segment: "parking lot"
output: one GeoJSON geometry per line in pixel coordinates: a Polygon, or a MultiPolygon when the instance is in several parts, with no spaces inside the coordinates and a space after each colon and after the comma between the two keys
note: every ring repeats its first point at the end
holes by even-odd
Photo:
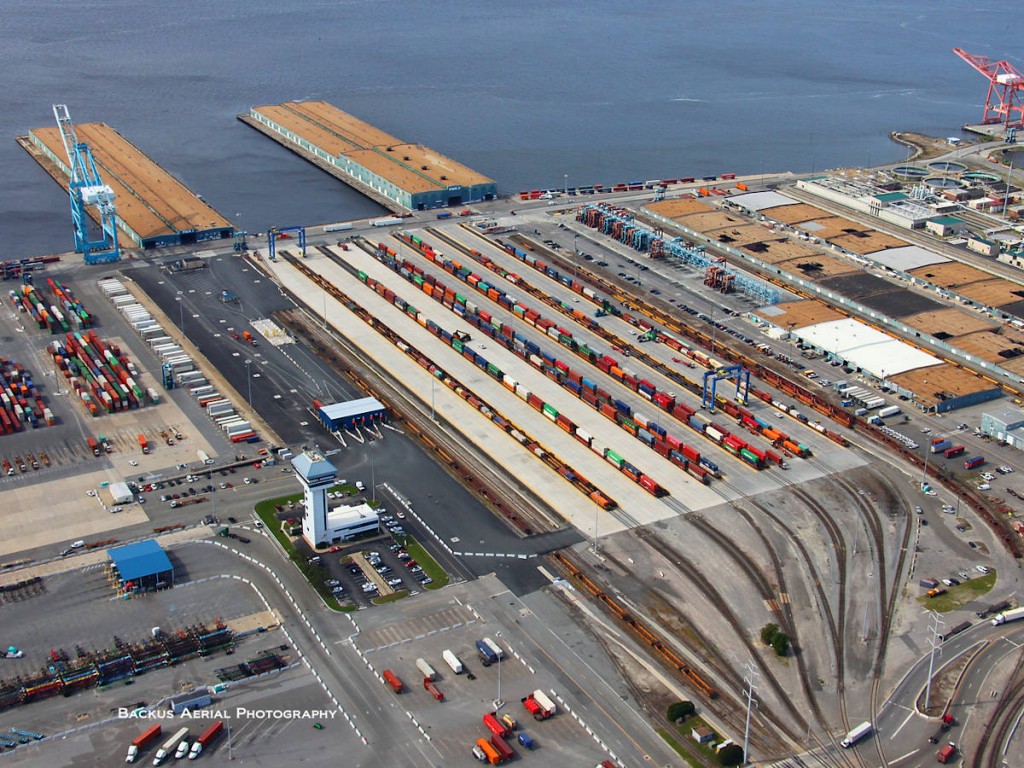
{"type": "Polygon", "coordinates": [[[560,707],[554,717],[536,722],[520,701],[538,688],[550,694],[551,680],[533,670],[527,658],[504,639],[501,627],[484,622],[470,607],[457,603],[441,604],[435,595],[416,606],[409,606],[399,621],[390,621],[370,629],[362,629],[356,645],[379,676],[389,669],[403,684],[402,693],[395,694],[396,702],[417,720],[447,764],[468,766],[477,763],[471,751],[478,738],[490,738],[492,732],[483,724],[483,716],[489,712],[509,715],[516,724],[506,739],[524,765],[594,765],[607,757],[579,723],[560,707]],[[504,660],[484,667],[475,643],[488,635],[505,653],[504,660]],[[444,697],[441,703],[424,687],[424,675],[417,663],[420,658],[434,671],[433,684],[444,697]],[[458,673],[442,657],[447,649],[461,662],[462,671],[458,673]],[[523,747],[516,737],[521,733],[527,733],[534,748],[523,747]]]}

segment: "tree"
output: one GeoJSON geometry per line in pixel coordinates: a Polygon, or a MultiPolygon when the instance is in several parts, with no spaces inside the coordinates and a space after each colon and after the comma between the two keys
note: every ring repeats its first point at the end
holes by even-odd
{"type": "Polygon", "coordinates": [[[743,750],[741,746],[737,744],[730,744],[723,748],[718,753],[718,761],[721,766],[734,766],[742,764],[743,760],[743,750]]]}
{"type": "Polygon", "coordinates": [[[783,657],[787,655],[789,647],[789,640],[787,635],[782,632],[778,632],[773,639],[771,645],[778,656],[783,657]]]}
{"type": "Polygon", "coordinates": [[[695,714],[695,705],[690,701],[683,700],[675,702],[669,705],[666,712],[666,717],[669,721],[674,723],[679,720],[684,719],[695,714]]]}
{"type": "Polygon", "coordinates": [[[761,633],[761,641],[766,645],[772,645],[774,639],[780,632],[779,627],[773,623],[769,623],[762,628],[761,633]]]}

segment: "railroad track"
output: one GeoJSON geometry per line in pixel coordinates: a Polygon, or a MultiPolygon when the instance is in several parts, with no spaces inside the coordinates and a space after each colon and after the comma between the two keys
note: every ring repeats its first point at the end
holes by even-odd
{"type": "Polygon", "coordinates": [[[1020,721],[1020,714],[1024,712],[1024,654],[1022,654],[1010,676],[1011,683],[1005,688],[993,713],[982,729],[980,740],[969,764],[971,768],[999,768],[1007,764],[1002,756],[1001,751],[1012,731],[1016,729],[1020,721]]]}
{"type": "MultiPolygon", "coordinates": [[[[607,589],[584,572],[582,563],[569,552],[558,552],[553,555],[557,567],[624,625],[632,634],[652,651],[654,656],[680,677],[687,685],[695,688],[704,699],[706,707],[738,734],[744,727],[744,708],[742,703],[709,681],[689,663],[683,659],[663,637],[643,619],[636,616],[608,593],[607,589]]],[[[752,722],[752,738],[757,741],[768,751],[790,753],[792,744],[779,736],[786,733],[787,721],[765,716],[766,723],[752,722]]],[[[738,690],[744,685],[741,677],[730,670],[729,663],[712,649],[708,650],[716,656],[714,671],[738,690]]]]}
{"type": "MultiPolygon", "coordinates": [[[[776,616],[781,628],[790,639],[801,685],[808,704],[819,723],[824,724],[824,718],[814,693],[804,660],[800,652],[800,634],[788,601],[780,599],[782,595],[787,594],[785,577],[780,559],[775,549],[753,517],[735,503],[731,502],[733,509],[746,520],[761,541],[769,555],[778,589],[774,591],[768,580],[750,558],[741,556],[741,549],[734,540],[699,516],[693,516],[687,521],[716,543],[735,568],[742,572],[761,596],[763,601],[776,616]]],[[[795,726],[802,728],[808,726],[800,711],[796,716],[795,726]]],[[[661,500],[677,512],[682,505],[675,500],[661,500]]],[[[790,703],[788,696],[783,700],[790,703]]]]}

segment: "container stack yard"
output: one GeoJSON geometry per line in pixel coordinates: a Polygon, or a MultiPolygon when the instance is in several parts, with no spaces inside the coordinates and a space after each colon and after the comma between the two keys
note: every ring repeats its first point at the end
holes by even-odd
{"type": "Polygon", "coordinates": [[[51,410],[45,405],[41,396],[36,388],[30,371],[17,362],[0,356],[0,372],[2,379],[0,386],[0,430],[4,434],[11,434],[22,430],[26,424],[34,428],[43,425],[53,425],[55,420],[51,410]]]}
{"type": "Polygon", "coordinates": [[[66,333],[63,341],[54,341],[47,347],[58,369],[91,415],[96,416],[103,412],[110,413],[141,407],[146,404],[144,391],[137,383],[138,372],[134,365],[116,344],[102,341],[95,332],[91,330],[86,333],[66,333]]]}

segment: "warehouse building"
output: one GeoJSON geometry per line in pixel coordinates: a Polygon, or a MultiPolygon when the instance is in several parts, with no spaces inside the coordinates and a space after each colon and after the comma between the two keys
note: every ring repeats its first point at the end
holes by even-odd
{"type": "MultiPolygon", "coordinates": [[[[110,126],[102,123],[87,123],[74,126],[79,140],[89,145],[103,182],[114,190],[118,226],[136,245],[145,249],[190,244],[233,237],[235,228],[229,221],[110,126]]],[[[18,141],[66,191],[69,185],[70,168],[60,131],[57,125],[35,129],[18,141]]]]}
{"type": "Polygon", "coordinates": [[[1001,411],[982,413],[980,432],[997,440],[1003,441],[1012,446],[1018,448],[1024,447],[1024,435],[1021,430],[1024,425],[1024,411],[1017,409],[1009,409],[1001,411]]]}
{"type": "Polygon", "coordinates": [[[351,430],[359,426],[366,426],[385,421],[386,410],[382,403],[372,396],[360,399],[320,406],[318,415],[322,424],[331,432],[337,431],[342,429],[351,430]]]}
{"type": "Polygon", "coordinates": [[[113,504],[117,505],[130,503],[134,501],[134,495],[129,486],[123,482],[117,482],[109,484],[108,489],[113,504]]]}
{"type": "Polygon", "coordinates": [[[420,144],[407,143],[322,101],[311,101],[254,107],[239,118],[367,195],[391,207],[416,210],[462,205],[495,199],[497,195],[496,182],[420,144]]]}
{"type": "Polygon", "coordinates": [[[125,593],[150,591],[172,587],[174,583],[173,567],[167,555],[156,540],[149,540],[130,544],[108,550],[110,572],[117,585],[118,590],[125,593]]]}

